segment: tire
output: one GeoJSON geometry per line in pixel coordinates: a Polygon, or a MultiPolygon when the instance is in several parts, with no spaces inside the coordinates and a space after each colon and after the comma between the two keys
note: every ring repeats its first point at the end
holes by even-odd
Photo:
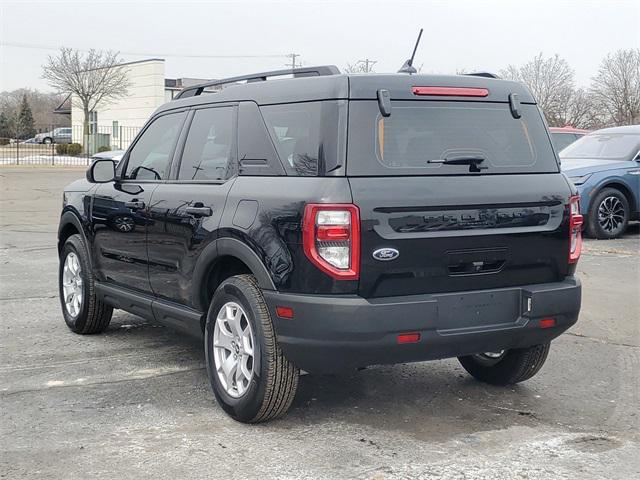
{"type": "Polygon", "coordinates": [[[47,137],[43,139],[43,144],[52,144],[53,142],[52,138],[48,137],[47,137]]]}
{"type": "Polygon", "coordinates": [[[205,350],[207,371],[214,394],[219,404],[229,416],[238,421],[246,423],[257,423],[274,419],[286,413],[296,394],[299,377],[299,370],[285,358],[278,344],[269,312],[261,291],[253,275],[239,275],[226,279],[216,290],[208,312],[205,329],[205,350]],[[220,346],[234,338],[234,331],[250,332],[253,357],[249,362],[246,336],[232,346],[220,346]],[[224,357],[232,363],[237,360],[229,360],[235,350],[238,355],[238,363],[242,365],[233,370],[233,378],[225,375],[223,367],[218,371],[217,365],[225,364],[224,357]],[[241,319],[236,324],[241,326],[235,330],[229,328],[232,322],[226,320],[232,317],[241,319]],[[244,372],[238,377],[238,371],[242,372],[251,371],[250,380],[244,372]],[[234,306],[240,307],[242,315],[238,316],[239,309],[234,306]],[[226,378],[232,378],[227,384],[226,378]]]}
{"type": "Polygon", "coordinates": [[[494,385],[512,385],[530,379],[541,369],[548,355],[550,344],[546,343],[527,348],[507,350],[499,358],[488,358],[483,354],[464,356],[458,358],[464,369],[477,380],[494,385]]]}
{"type": "Polygon", "coordinates": [[[93,334],[103,332],[108,326],[111,320],[113,308],[105,304],[96,297],[94,278],[91,268],[86,247],[80,235],[76,234],[69,237],[65,243],[60,254],[59,277],[59,294],[63,316],[68,327],[74,332],[80,334],[93,334]],[[81,300],[73,312],[65,301],[65,287],[69,291],[71,287],[65,280],[65,268],[67,268],[67,259],[71,263],[74,257],[77,261],[80,269],[79,275],[81,283],[74,282],[75,291],[81,293],[81,300]]]}
{"type": "Polygon", "coordinates": [[[587,227],[587,234],[591,237],[599,239],[612,239],[621,236],[626,230],[630,216],[628,200],[624,194],[615,188],[604,188],[593,198],[588,212],[587,227]]]}

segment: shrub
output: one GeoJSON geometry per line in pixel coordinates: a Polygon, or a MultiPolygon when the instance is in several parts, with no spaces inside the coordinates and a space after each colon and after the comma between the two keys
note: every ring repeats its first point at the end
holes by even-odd
{"type": "Polygon", "coordinates": [[[10,139],[8,138],[0,138],[0,146],[2,146],[9,145],[10,141],[10,139]]]}
{"type": "Polygon", "coordinates": [[[66,144],[57,144],[55,145],[56,153],[59,155],[66,155],[68,152],[68,145],[66,144]]]}
{"type": "Polygon", "coordinates": [[[101,146],[97,149],[97,151],[98,153],[110,151],[112,149],[108,146],[103,146],[105,145],[101,146]]]}
{"type": "Polygon", "coordinates": [[[79,155],[82,151],[82,145],[81,145],[77,143],[70,143],[72,144],[68,144],[67,151],[68,155],[79,155]]]}

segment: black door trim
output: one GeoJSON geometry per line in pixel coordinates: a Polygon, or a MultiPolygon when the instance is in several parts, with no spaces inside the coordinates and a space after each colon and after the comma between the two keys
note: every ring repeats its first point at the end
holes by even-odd
{"type": "Polygon", "coordinates": [[[123,287],[101,282],[95,282],[95,290],[98,297],[107,304],[115,308],[120,309],[149,320],[155,321],[168,327],[193,336],[202,338],[203,333],[202,327],[204,324],[204,313],[195,310],[178,304],[160,299],[123,287]]]}

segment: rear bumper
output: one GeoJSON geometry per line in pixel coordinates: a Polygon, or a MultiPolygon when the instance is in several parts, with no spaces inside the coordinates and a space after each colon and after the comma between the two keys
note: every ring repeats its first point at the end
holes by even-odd
{"type": "Polygon", "coordinates": [[[287,294],[265,291],[264,295],[274,322],[279,343],[285,355],[300,368],[312,372],[333,372],[378,364],[398,363],[454,357],[476,353],[526,347],[551,341],[577,321],[581,302],[581,284],[575,277],[568,277],[562,282],[477,291],[367,299],[356,296],[330,296],[287,294]],[[421,334],[419,343],[398,345],[397,334],[409,332],[421,334]],[[284,319],[277,316],[276,306],[293,307],[294,319],[284,319]],[[555,318],[555,327],[540,328],[540,319],[549,317],[555,318]]]}

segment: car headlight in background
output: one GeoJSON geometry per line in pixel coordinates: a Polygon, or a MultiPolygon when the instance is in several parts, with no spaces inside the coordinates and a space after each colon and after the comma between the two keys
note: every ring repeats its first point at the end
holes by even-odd
{"type": "Polygon", "coordinates": [[[593,174],[587,174],[583,176],[572,177],[568,177],[574,185],[581,185],[585,183],[591,176],[593,174]]]}

